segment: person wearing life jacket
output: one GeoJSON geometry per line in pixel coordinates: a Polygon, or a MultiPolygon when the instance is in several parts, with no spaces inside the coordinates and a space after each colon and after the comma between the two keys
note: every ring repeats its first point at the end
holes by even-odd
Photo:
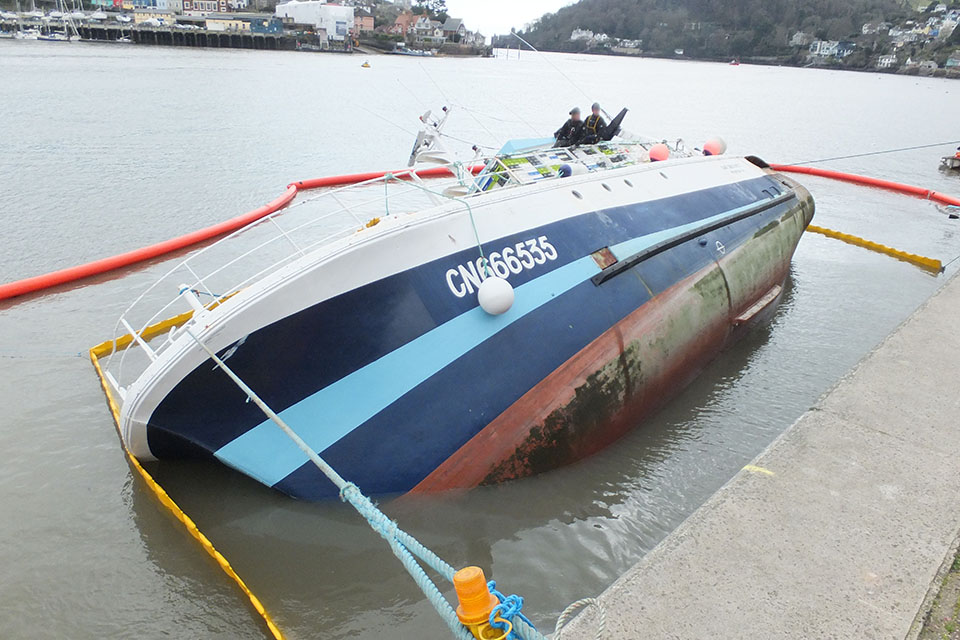
{"type": "Polygon", "coordinates": [[[580,143],[584,130],[584,123],[580,117],[580,108],[574,107],[569,113],[570,117],[561,128],[557,130],[554,134],[556,141],[553,147],[564,147],[573,146],[580,143]]]}
{"type": "Polygon", "coordinates": [[[955,158],[956,158],[960,159],[960,147],[958,147],[957,151],[955,154],[955,158]]]}
{"type": "Polygon", "coordinates": [[[606,127],[606,123],[600,113],[601,109],[599,103],[592,104],[592,114],[586,118],[584,122],[584,132],[582,142],[584,144],[594,144],[600,141],[606,127]]]}

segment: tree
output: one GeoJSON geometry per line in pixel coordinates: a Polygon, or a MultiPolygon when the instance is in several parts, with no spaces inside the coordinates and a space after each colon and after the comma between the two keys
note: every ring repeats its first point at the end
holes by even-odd
{"type": "Polygon", "coordinates": [[[416,3],[413,9],[414,14],[419,14],[426,13],[430,18],[438,19],[442,16],[445,18],[447,14],[446,0],[416,0],[416,3]]]}

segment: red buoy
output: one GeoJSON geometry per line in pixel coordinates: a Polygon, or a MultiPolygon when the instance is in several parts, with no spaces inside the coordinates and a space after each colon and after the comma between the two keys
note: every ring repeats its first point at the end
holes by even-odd
{"type": "Polygon", "coordinates": [[[665,144],[659,143],[652,146],[649,151],[650,162],[663,161],[669,159],[670,152],[669,147],[665,144]]]}

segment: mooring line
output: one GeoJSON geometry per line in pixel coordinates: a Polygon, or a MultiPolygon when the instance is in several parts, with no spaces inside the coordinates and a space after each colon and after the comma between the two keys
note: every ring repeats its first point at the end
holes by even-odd
{"type": "MultiPolygon", "coordinates": [[[[187,329],[187,334],[269,419],[281,429],[308,458],[338,489],[342,500],[352,505],[367,521],[369,525],[387,541],[393,551],[456,638],[460,640],[473,640],[473,636],[460,620],[456,611],[445,598],[414,557],[418,558],[452,584],[455,571],[452,567],[414,537],[403,530],[373,504],[354,483],[347,481],[308,444],[220,358],[204,343],[187,329]]],[[[522,600],[519,605],[514,609],[511,622],[515,633],[523,640],[546,640],[520,612],[522,600]]],[[[490,623],[494,624],[494,613],[490,614],[490,623]]],[[[516,596],[507,596],[503,601],[516,596]]]]}
{"type": "Polygon", "coordinates": [[[849,159],[896,153],[914,150],[924,149],[949,145],[960,144],[960,140],[949,141],[890,149],[878,151],[861,153],[806,161],[789,163],[791,166],[796,166],[849,159]]]}

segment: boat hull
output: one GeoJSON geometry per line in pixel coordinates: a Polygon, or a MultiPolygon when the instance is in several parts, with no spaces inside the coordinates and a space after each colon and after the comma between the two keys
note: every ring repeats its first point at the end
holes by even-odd
{"type": "MultiPolygon", "coordinates": [[[[760,231],[739,248],[665,290],[615,324],[531,389],[414,488],[414,492],[427,492],[495,483],[535,474],[593,455],[631,430],[690,383],[711,360],[779,301],[779,291],[788,273],[795,244],[812,217],[813,207],[800,204],[778,220],[774,228],[760,231]],[[763,302],[747,317],[742,317],[759,299],[763,302]],[[776,294],[763,301],[765,293],[776,294]]],[[[640,269],[633,275],[642,280],[644,276],[640,269]]]]}
{"type": "MultiPolygon", "coordinates": [[[[345,477],[373,494],[446,490],[514,479],[567,464],[609,445],[680,390],[758,315],[776,303],[776,288],[785,279],[794,249],[813,213],[813,202],[806,190],[779,175],[753,170],[722,185],[584,212],[487,241],[488,256],[494,247],[527,247],[529,267],[509,274],[517,299],[508,313],[492,317],[478,308],[474,287],[476,248],[462,249],[318,302],[267,324],[236,315],[238,338],[215,338],[228,324],[210,330],[222,358],[345,477]]],[[[298,498],[317,499],[336,494],[334,488],[210,361],[193,364],[185,351],[132,390],[124,404],[125,438],[142,429],[138,457],[212,456],[270,486],[298,498]]],[[[329,266],[311,275],[313,287],[338,273],[329,266]]],[[[665,168],[655,180],[670,179],[665,168]]]]}

